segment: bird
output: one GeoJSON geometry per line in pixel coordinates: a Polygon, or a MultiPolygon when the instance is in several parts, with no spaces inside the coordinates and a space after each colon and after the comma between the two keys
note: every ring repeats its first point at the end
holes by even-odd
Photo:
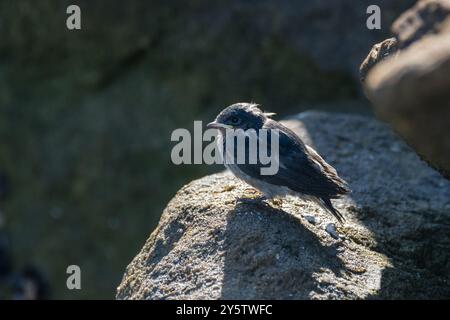
{"type": "MultiPolygon", "coordinates": [[[[345,220],[342,214],[333,206],[331,199],[336,199],[351,192],[347,182],[338,176],[336,169],[326,162],[312,147],[305,144],[293,131],[271,118],[275,114],[262,111],[260,104],[240,102],[228,106],[219,113],[213,122],[207,124],[207,128],[218,129],[217,141],[223,157],[227,156],[226,135],[239,129],[245,132],[250,129],[254,129],[258,135],[262,128],[270,132],[277,130],[279,142],[278,153],[279,169],[274,175],[262,175],[260,169],[264,165],[260,162],[254,163],[234,161],[224,161],[224,165],[238,178],[261,192],[265,198],[270,199],[282,198],[288,195],[297,197],[314,202],[327,212],[331,214],[342,224],[345,220]]],[[[236,151],[231,156],[236,160],[236,151]]],[[[246,147],[246,159],[249,155],[246,147]]],[[[270,146],[270,139],[267,139],[270,146]]]]}

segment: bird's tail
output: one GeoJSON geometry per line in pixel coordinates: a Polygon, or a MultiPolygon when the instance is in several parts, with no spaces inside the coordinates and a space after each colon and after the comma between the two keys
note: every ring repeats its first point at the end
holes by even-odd
{"type": "Polygon", "coordinates": [[[316,198],[316,203],[320,206],[326,211],[330,213],[338,220],[340,224],[343,224],[345,220],[343,216],[338,210],[334,208],[329,198],[316,198]]]}

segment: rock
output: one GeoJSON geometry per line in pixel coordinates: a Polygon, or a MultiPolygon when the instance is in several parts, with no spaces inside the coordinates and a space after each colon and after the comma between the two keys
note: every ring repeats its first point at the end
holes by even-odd
{"type": "Polygon", "coordinates": [[[369,54],[363,62],[360,67],[360,81],[364,84],[368,72],[373,66],[387,57],[391,57],[393,53],[397,52],[397,42],[396,38],[389,38],[373,46],[369,54]]]}
{"type": "Polygon", "coordinates": [[[450,2],[442,0],[425,0],[419,2],[396,21],[392,27],[396,40],[389,39],[381,44],[376,45],[361,66],[361,78],[365,83],[365,92],[375,107],[376,113],[380,118],[390,123],[393,127],[416,151],[420,155],[445,176],[450,179],[450,41],[450,2]],[[397,40],[398,52],[391,44],[397,40]],[[383,54],[392,57],[383,60],[383,54]]]}
{"type": "Polygon", "coordinates": [[[317,223],[317,220],[315,216],[310,215],[306,215],[304,216],[305,220],[314,225],[317,223]]]}
{"type": "Polygon", "coordinates": [[[128,266],[122,281],[117,290],[117,299],[354,299],[405,298],[450,298],[450,210],[446,207],[450,202],[450,183],[428,166],[384,125],[372,119],[360,116],[314,112],[305,112],[284,122],[294,130],[309,144],[315,147],[324,158],[336,167],[340,175],[348,181],[353,191],[349,196],[334,202],[335,206],[345,215],[346,223],[336,228],[342,239],[333,239],[324,228],[335,220],[313,203],[294,198],[285,199],[278,208],[248,197],[256,197],[245,184],[226,172],[204,177],[183,187],[170,202],[164,211],[158,226],[150,236],[141,251],[128,266]],[[318,217],[315,225],[308,222],[306,216],[318,217]],[[399,147],[394,153],[390,148],[393,144],[399,147]]]}
{"type": "Polygon", "coordinates": [[[335,239],[340,239],[338,232],[337,232],[335,224],[331,223],[328,223],[325,228],[325,229],[328,233],[331,236],[335,239]]]}
{"type": "Polygon", "coordinates": [[[401,53],[398,58],[380,65],[371,72],[367,81],[366,92],[375,106],[377,115],[384,120],[388,121],[401,136],[422,156],[446,176],[450,178],[450,56],[450,34],[448,35],[425,39],[413,45],[401,53]]]}
{"type": "Polygon", "coordinates": [[[399,43],[399,49],[403,49],[426,36],[444,33],[450,31],[450,22],[449,18],[450,12],[450,2],[447,0],[421,0],[412,8],[403,13],[392,25],[392,30],[399,43]]]}
{"type": "Polygon", "coordinates": [[[360,67],[360,79],[363,83],[369,70],[378,63],[388,57],[392,57],[397,51],[405,49],[411,44],[427,36],[435,34],[446,33],[450,30],[450,23],[449,19],[450,9],[450,5],[448,1],[444,0],[423,0],[418,2],[415,6],[402,14],[393,24],[391,29],[394,36],[374,45],[360,67]]]}

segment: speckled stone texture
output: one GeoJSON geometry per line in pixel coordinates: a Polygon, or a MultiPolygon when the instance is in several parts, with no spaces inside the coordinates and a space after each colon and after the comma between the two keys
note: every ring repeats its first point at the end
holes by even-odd
{"type": "Polygon", "coordinates": [[[334,219],[312,203],[290,197],[279,203],[269,203],[257,200],[258,193],[226,172],[208,176],[192,182],[181,189],[167,206],[156,230],[152,233],[142,249],[128,266],[117,292],[117,299],[339,299],[450,298],[450,182],[428,166],[384,125],[370,118],[352,115],[306,112],[284,122],[317,150],[329,162],[337,168],[339,174],[348,181],[353,191],[349,196],[333,202],[347,219],[345,225],[335,225],[339,238],[335,239],[328,231],[334,219]]]}

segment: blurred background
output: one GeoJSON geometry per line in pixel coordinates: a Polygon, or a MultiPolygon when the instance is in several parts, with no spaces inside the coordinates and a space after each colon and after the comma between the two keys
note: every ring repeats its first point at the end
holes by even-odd
{"type": "Polygon", "coordinates": [[[240,101],[252,101],[262,104],[265,110],[278,113],[278,118],[309,109],[370,114],[371,109],[362,92],[357,69],[374,44],[390,36],[389,27],[398,15],[413,4],[413,0],[376,0],[218,1],[122,1],[0,0],[0,298],[23,297],[29,285],[36,286],[34,297],[71,299],[88,298],[112,299],[126,267],[155,227],[166,204],[180,187],[190,181],[223,168],[204,165],[172,165],[170,133],[177,128],[193,129],[193,120],[210,121],[225,106],[240,101]],[[80,265],[82,272],[82,290],[68,290],[66,268],[72,264],[80,265]],[[382,30],[366,29],[367,7],[373,4],[381,6],[382,30]],[[68,30],[66,9],[71,3],[81,7],[81,30],[68,30]]]}

